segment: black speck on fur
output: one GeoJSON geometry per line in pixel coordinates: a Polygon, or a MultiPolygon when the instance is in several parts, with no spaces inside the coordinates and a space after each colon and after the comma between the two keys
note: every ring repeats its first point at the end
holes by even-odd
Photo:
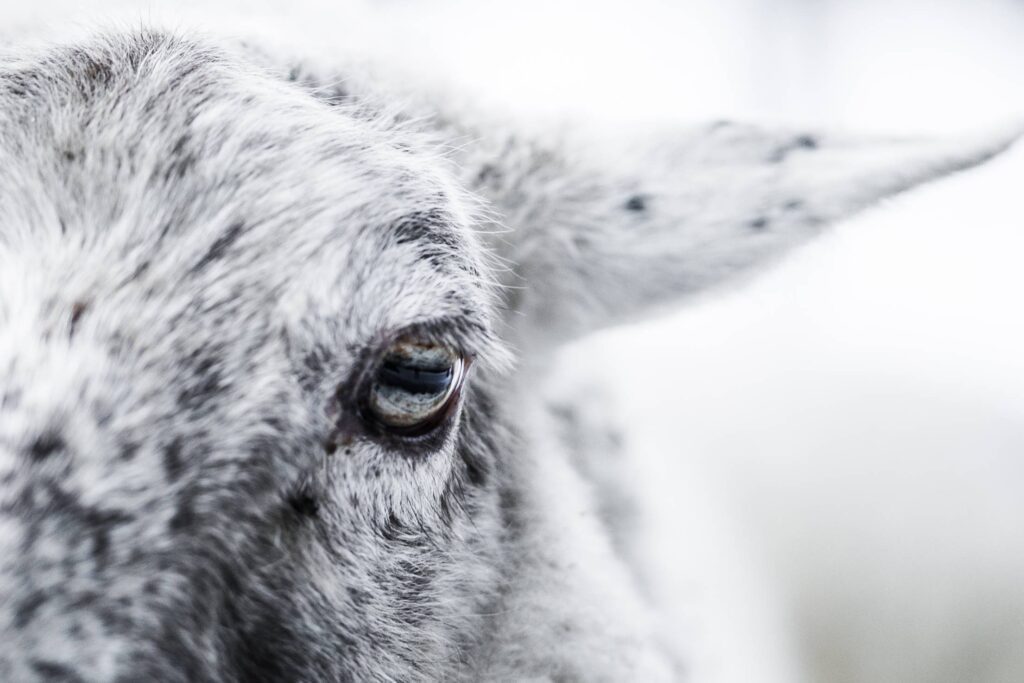
{"type": "Polygon", "coordinates": [[[196,273],[201,271],[209,265],[221,259],[234,242],[238,240],[245,232],[245,223],[238,221],[233,223],[223,234],[218,237],[207,252],[193,268],[192,271],[196,273]]]}
{"type": "Polygon", "coordinates": [[[817,149],[819,145],[818,141],[815,137],[808,135],[800,135],[788,143],[776,149],[768,159],[769,163],[781,163],[785,161],[791,153],[801,150],[813,150],[817,149]]]}
{"type": "Polygon", "coordinates": [[[629,198],[623,207],[628,211],[635,212],[642,212],[646,210],[647,206],[647,197],[641,194],[637,194],[629,198]]]}

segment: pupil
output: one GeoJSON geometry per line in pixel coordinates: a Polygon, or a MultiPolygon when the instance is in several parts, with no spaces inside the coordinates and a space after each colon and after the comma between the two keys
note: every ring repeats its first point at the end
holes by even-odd
{"type": "Polygon", "coordinates": [[[380,384],[393,387],[412,394],[429,394],[434,395],[444,393],[452,381],[453,367],[437,368],[421,368],[412,366],[400,360],[394,359],[384,360],[379,370],[377,379],[380,384]]]}

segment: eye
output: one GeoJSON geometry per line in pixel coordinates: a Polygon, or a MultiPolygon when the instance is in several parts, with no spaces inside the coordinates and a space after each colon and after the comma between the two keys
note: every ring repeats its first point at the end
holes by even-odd
{"type": "Polygon", "coordinates": [[[466,363],[462,355],[443,345],[415,342],[401,341],[392,345],[381,359],[375,371],[365,402],[365,409],[371,421],[392,432],[405,435],[423,434],[438,426],[450,412],[457,399],[465,374],[466,363]]]}

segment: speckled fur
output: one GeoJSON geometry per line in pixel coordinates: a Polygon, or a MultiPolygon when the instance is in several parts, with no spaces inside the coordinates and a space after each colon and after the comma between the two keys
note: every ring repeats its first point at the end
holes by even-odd
{"type": "Polygon", "coordinates": [[[564,341],[722,282],[810,238],[825,223],[919,182],[980,162],[1009,143],[1010,135],[957,143],[859,143],[724,124],[673,132],[602,154],[555,133],[534,133],[411,88],[384,85],[373,73],[297,61],[245,46],[142,30],[103,34],[85,42],[31,50],[8,47],[0,64],[0,679],[13,681],[510,680],[653,680],[680,677],[683,663],[658,643],[652,614],[601,514],[602,487],[559,438],[567,407],[552,412],[531,399],[547,353],[564,341]],[[407,329],[458,346],[476,358],[460,412],[440,434],[407,443],[361,426],[351,394],[384,342],[407,329]]]}

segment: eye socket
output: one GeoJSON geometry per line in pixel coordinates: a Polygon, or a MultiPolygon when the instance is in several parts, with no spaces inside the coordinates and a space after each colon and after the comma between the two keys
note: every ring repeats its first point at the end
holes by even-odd
{"type": "Polygon", "coordinates": [[[373,422],[389,431],[404,435],[416,435],[426,433],[440,424],[456,401],[465,375],[466,363],[462,355],[443,345],[420,342],[400,341],[392,345],[378,363],[365,400],[365,412],[373,422]]]}

